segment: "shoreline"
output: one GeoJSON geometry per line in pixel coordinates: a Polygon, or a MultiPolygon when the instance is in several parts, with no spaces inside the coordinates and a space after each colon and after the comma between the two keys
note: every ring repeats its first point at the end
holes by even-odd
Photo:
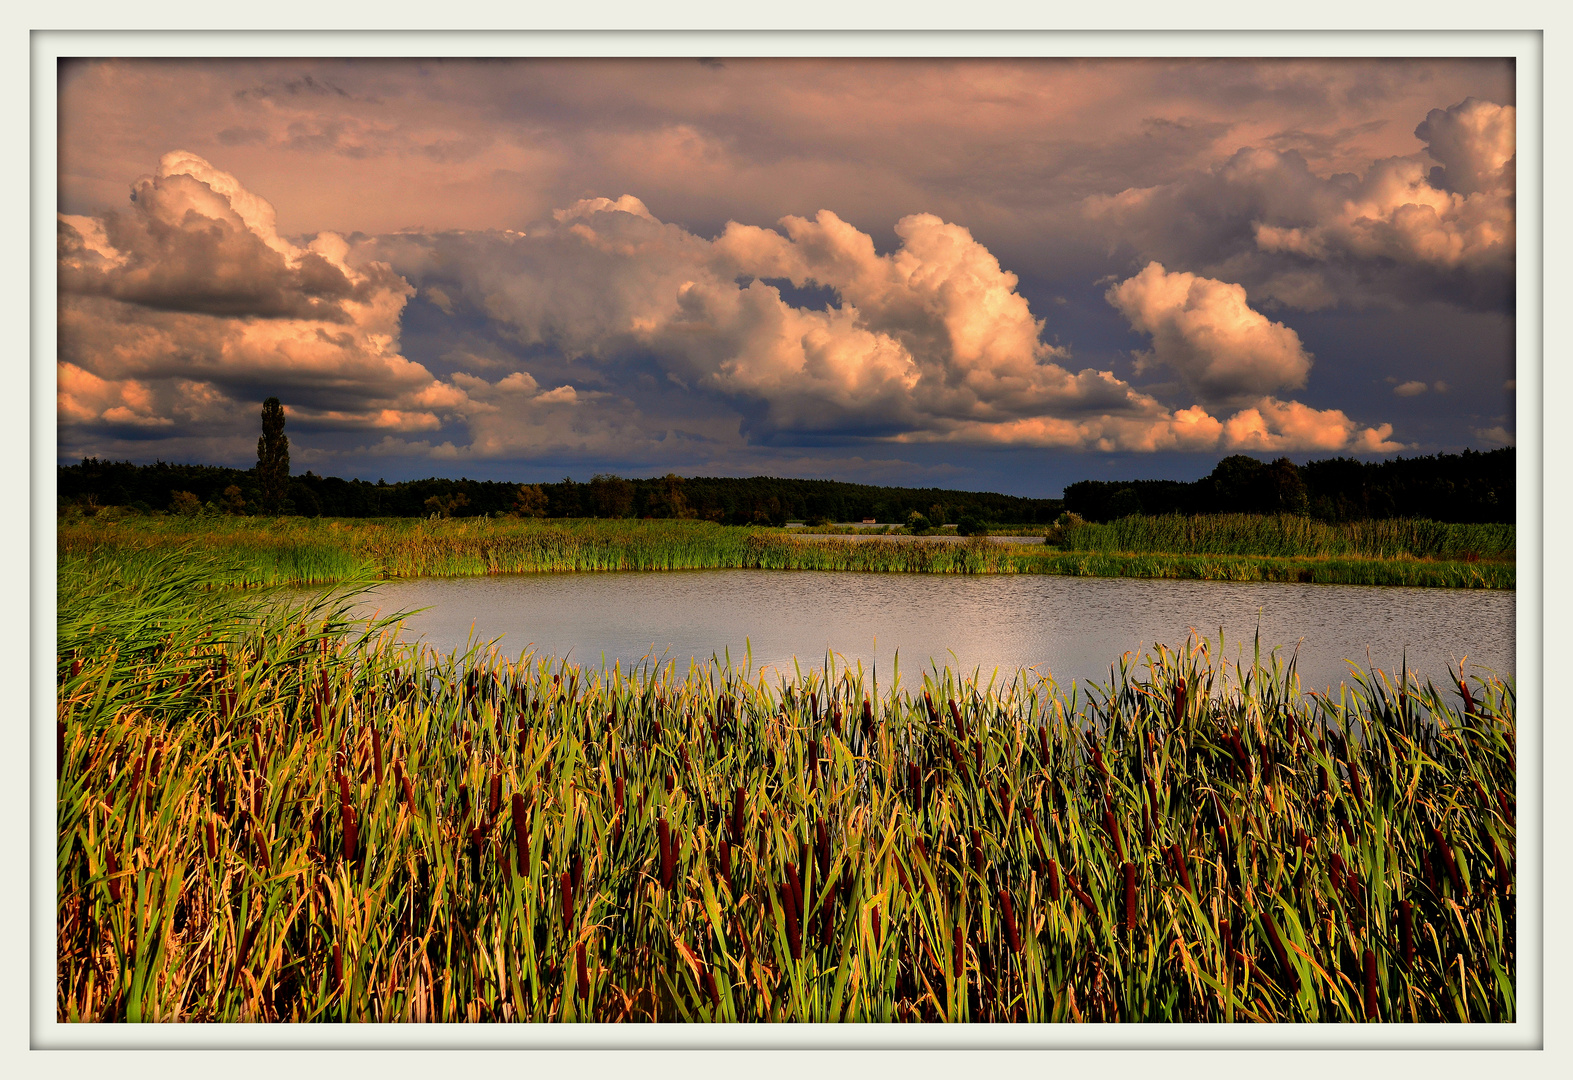
{"type": "Polygon", "coordinates": [[[694,521],[506,520],[165,518],[64,522],[58,531],[57,554],[60,566],[83,560],[139,564],[182,549],[213,567],[212,580],[223,587],[316,586],[350,581],[483,576],[524,573],[712,569],[832,570],[940,574],[1044,574],[1091,577],[1456,588],[1516,589],[1516,563],[1502,558],[1443,558],[1400,553],[1382,558],[1343,553],[1274,554],[1121,550],[1066,550],[1029,538],[796,535],[778,530],[723,526],[694,521]]]}

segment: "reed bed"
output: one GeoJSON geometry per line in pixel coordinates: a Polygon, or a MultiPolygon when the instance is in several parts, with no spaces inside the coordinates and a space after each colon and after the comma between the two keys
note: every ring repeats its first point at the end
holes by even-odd
{"type": "MultiPolygon", "coordinates": [[[[1420,556],[1391,543],[1378,555],[1311,550],[1297,554],[1168,551],[1154,538],[1155,551],[1114,546],[1076,550],[993,543],[985,538],[940,542],[793,536],[777,530],[725,526],[693,521],[450,519],[211,519],[150,518],[61,523],[58,543],[61,559],[101,558],[127,565],[157,563],[169,550],[190,547],[223,560],[215,581],[235,586],[320,585],[349,580],[575,571],[740,568],[847,570],[905,573],[1043,573],[1096,576],[1510,589],[1516,585],[1516,565],[1511,559],[1420,556]]],[[[1100,544],[1116,533],[1088,533],[1100,544]]],[[[1111,526],[1078,526],[1071,531],[1115,529],[1111,526]]],[[[1370,523],[1373,535],[1392,523],[1370,523]]],[[[1496,527],[1436,526],[1443,530],[1496,527]]],[[[1439,541],[1425,550],[1444,551],[1439,541]]]]}
{"type": "Polygon", "coordinates": [[[281,611],[203,594],[204,566],[170,555],[154,564],[69,563],[59,578],[57,1017],[63,1021],[1348,1021],[1513,1021],[1516,960],[1514,693],[1512,682],[1473,672],[1446,689],[1372,671],[1338,698],[1299,694],[1292,665],[1270,656],[1230,669],[1206,640],[1119,662],[1107,687],[1060,686],[1029,671],[996,678],[935,668],[911,682],[833,663],[770,683],[730,664],[609,671],[477,650],[443,656],[397,644],[387,624],[352,624],[344,592],[281,611]]]}
{"type": "Polygon", "coordinates": [[[1516,529],[1512,524],[1461,524],[1412,519],[1390,519],[1329,523],[1298,515],[1219,514],[1191,516],[1176,515],[1132,516],[1106,523],[1083,522],[1063,528],[1063,547],[1074,551],[1244,555],[1308,558],[1377,559],[1421,558],[1454,561],[1511,560],[1515,557],[1516,529]]]}

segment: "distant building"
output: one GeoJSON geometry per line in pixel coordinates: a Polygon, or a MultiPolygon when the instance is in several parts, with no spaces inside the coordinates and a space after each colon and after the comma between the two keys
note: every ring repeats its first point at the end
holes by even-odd
{"type": "Polygon", "coordinates": [[[877,520],[873,517],[865,517],[862,521],[863,524],[875,524],[877,520]]]}

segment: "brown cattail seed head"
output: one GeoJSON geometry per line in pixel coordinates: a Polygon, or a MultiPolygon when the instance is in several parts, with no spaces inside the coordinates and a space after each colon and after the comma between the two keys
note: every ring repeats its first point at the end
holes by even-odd
{"type": "Polygon", "coordinates": [[[529,835],[524,796],[521,792],[514,792],[511,797],[510,805],[516,850],[516,866],[520,876],[528,876],[529,835]]]}
{"type": "Polygon", "coordinates": [[[788,862],[785,867],[794,908],[801,916],[804,912],[803,895],[803,888],[797,864],[788,862]]]}
{"type": "Polygon", "coordinates": [[[570,872],[564,872],[559,875],[559,879],[563,928],[565,936],[571,937],[574,914],[574,897],[572,876],[570,872]]]}
{"type": "Polygon", "coordinates": [[[660,855],[661,888],[665,891],[670,891],[675,873],[675,857],[669,824],[664,817],[659,819],[657,824],[660,855]]]}
{"type": "Polygon", "coordinates": [[[580,941],[576,947],[577,989],[578,997],[582,1000],[588,997],[590,988],[587,967],[586,942],[580,941]]]}
{"type": "Polygon", "coordinates": [[[1137,903],[1136,884],[1136,869],[1134,863],[1128,861],[1123,864],[1125,922],[1127,931],[1134,931],[1136,924],[1137,903]]]}
{"type": "Polygon", "coordinates": [[[786,922],[790,949],[794,959],[802,959],[800,915],[793,886],[789,880],[780,884],[778,890],[781,905],[786,922]]]}
{"type": "Polygon", "coordinates": [[[1012,901],[1011,896],[1008,890],[1001,888],[998,892],[1000,905],[1005,919],[1006,927],[1012,953],[1019,955],[1022,947],[1012,901]]]}
{"type": "Polygon", "coordinates": [[[1368,947],[1363,954],[1363,968],[1365,988],[1364,1002],[1366,1019],[1371,1020],[1380,1019],[1376,956],[1368,947]]]}

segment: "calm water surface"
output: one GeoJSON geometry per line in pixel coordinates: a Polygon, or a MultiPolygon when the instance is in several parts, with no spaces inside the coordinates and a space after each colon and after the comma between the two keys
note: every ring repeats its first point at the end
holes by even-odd
{"type": "Polygon", "coordinates": [[[1263,647],[1298,648],[1298,668],[1305,688],[1326,688],[1348,678],[1349,662],[1396,670],[1406,649],[1410,667],[1441,682],[1466,653],[1469,665],[1511,675],[1515,657],[1515,592],[1085,578],[1034,575],[965,576],[803,571],[706,570],[693,571],[526,575],[385,582],[358,609],[366,615],[426,608],[408,617],[404,636],[445,651],[495,639],[508,656],[529,650],[592,665],[676,659],[680,668],[728,651],[737,663],[750,648],[754,666],[791,670],[794,656],[805,668],[823,663],[827,650],[885,673],[898,652],[902,669],[912,675],[932,662],[986,671],[1033,667],[1060,680],[1108,680],[1111,664],[1124,652],[1181,644],[1193,630],[1216,641],[1221,626],[1229,658],[1248,657],[1259,625],[1263,647]]]}

